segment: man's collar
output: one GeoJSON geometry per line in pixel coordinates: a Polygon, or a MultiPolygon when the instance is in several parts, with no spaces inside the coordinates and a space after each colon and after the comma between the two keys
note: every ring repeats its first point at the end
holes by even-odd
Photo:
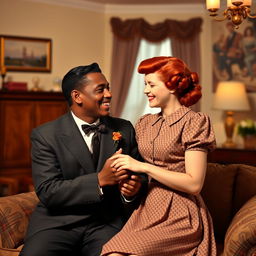
{"type": "Polygon", "coordinates": [[[78,126],[81,126],[82,124],[93,125],[97,125],[100,121],[99,117],[95,122],[91,123],[86,122],[78,117],[71,111],[72,116],[74,119],[74,120],[78,126]]]}

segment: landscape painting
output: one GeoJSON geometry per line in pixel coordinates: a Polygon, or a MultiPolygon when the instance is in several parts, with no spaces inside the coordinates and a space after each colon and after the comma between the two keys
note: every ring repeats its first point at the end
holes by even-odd
{"type": "Polygon", "coordinates": [[[0,36],[1,41],[1,56],[0,61],[1,67],[5,67],[6,71],[14,71],[51,72],[51,53],[52,43],[50,39],[34,38],[27,37],[5,36],[0,36]]]}

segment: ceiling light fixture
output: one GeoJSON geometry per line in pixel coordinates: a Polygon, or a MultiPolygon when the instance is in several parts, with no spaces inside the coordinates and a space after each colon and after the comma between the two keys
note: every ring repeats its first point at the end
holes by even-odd
{"type": "Polygon", "coordinates": [[[217,12],[220,8],[220,0],[206,0],[206,4],[211,17],[215,17],[213,18],[218,21],[223,21],[226,19],[231,20],[235,27],[238,28],[242,21],[248,17],[252,18],[256,18],[256,15],[251,15],[251,10],[252,0],[227,0],[227,7],[224,11],[223,13],[223,17],[219,17],[219,15],[217,12]]]}

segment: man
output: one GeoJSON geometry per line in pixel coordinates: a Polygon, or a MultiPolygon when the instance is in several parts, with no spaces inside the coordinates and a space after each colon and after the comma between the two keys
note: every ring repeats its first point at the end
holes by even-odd
{"type": "Polygon", "coordinates": [[[241,33],[236,32],[232,22],[227,22],[226,27],[229,33],[225,41],[223,49],[226,53],[226,61],[225,65],[228,76],[228,80],[230,80],[234,79],[234,75],[232,69],[233,64],[237,64],[239,67],[241,72],[242,72],[244,68],[243,55],[243,51],[241,45],[242,36],[241,33]]]}
{"type": "Polygon", "coordinates": [[[33,130],[31,135],[32,151],[32,172],[35,189],[40,201],[31,218],[23,250],[20,255],[27,256],[61,256],[68,255],[77,256],[81,255],[92,256],[99,255],[103,244],[121,229],[127,218],[126,214],[131,207],[136,205],[140,197],[138,194],[141,189],[140,177],[125,171],[118,172],[110,166],[112,162],[108,159],[114,154],[120,152],[139,158],[137,146],[134,136],[134,130],[130,122],[109,116],[111,96],[109,85],[97,63],[86,66],[81,66],[71,69],[63,78],[62,87],[63,93],[69,104],[71,111],[54,121],[45,124],[33,130]]]}

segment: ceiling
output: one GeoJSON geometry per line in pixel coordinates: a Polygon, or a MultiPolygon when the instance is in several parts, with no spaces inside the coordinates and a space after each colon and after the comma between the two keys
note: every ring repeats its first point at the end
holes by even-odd
{"type": "Polygon", "coordinates": [[[200,4],[205,3],[205,0],[85,0],[83,1],[89,2],[107,4],[119,4],[117,5],[126,4],[136,4],[140,5],[147,4],[159,4],[157,5],[166,4],[200,4]]]}

